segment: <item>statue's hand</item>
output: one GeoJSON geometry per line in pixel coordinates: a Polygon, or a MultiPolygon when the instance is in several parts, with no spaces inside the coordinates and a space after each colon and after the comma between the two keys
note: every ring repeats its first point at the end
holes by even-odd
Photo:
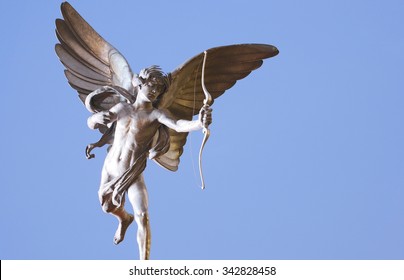
{"type": "Polygon", "coordinates": [[[103,124],[101,125],[106,125],[116,120],[116,116],[117,117],[115,113],[108,111],[104,111],[96,113],[95,114],[91,116],[91,121],[94,123],[103,124]]]}
{"type": "Polygon", "coordinates": [[[86,151],[86,155],[87,159],[90,159],[95,157],[95,155],[93,154],[91,154],[92,149],[95,147],[93,144],[89,144],[88,146],[87,144],[86,151]]]}
{"type": "Polygon", "coordinates": [[[208,128],[208,127],[212,122],[212,110],[209,105],[204,105],[201,109],[199,113],[199,117],[198,118],[204,128],[208,128]]]}

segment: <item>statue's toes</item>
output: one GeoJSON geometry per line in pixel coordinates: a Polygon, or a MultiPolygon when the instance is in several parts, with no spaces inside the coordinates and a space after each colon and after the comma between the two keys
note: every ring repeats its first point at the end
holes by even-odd
{"type": "Polygon", "coordinates": [[[124,238],[121,236],[119,236],[115,235],[113,241],[115,245],[117,245],[121,242],[122,242],[124,238]]]}

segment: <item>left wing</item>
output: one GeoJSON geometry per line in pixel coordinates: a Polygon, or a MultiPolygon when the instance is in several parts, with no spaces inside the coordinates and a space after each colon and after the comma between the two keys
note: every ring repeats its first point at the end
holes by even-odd
{"type": "MultiPolygon", "coordinates": [[[[258,68],[262,65],[264,59],[276,56],[279,52],[277,48],[271,45],[259,44],[241,44],[239,45],[234,45],[218,47],[207,50],[207,57],[204,80],[206,87],[212,96],[213,100],[222,95],[225,91],[233,86],[237,81],[246,77],[254,70],[258,68]]],[[[164,94],[159,103],[158,107],[167,109],[174,116],[179,119],[191,120],[194,115],[198,114],[203,105],[204,95],[201,83],[202,63],[204,57],[204,53],[200,53],[180,66],[171,73],[172,82],[168,91],[164,94]]],[[[177,170],[186,140],[188,133],[179,133],[169,128],[170,142],[170,147],[168,152],[155,160],[160,164],[168,169],[173,171],[177,170]]]]}
{"type": "MultiPolygon", "coordinates": [[[[127,61],[120,52],[99,35],[80,15],[69,3],[65,2],[61,4],[61,11],[64,19],[56,19],[56,34],[60,43],[55,46],[56,52],[60,60],[66,69],[65,74],[70,85],[78,91],[80,99],[84,104],[88,95],[92,92],[102,87],[107,86],[108,88],[115,87],[115,89],[123,88],[123,92],[127,91],[129,95],[134,95],[134,89],[131,83],[133,74],[127,61]]],[[[93,101],[96,101],[93,107],[97,111],[107,110],[120,101],[120,95],[113,92],[110,94],[105,94],[96,97],[93,101]]]]}

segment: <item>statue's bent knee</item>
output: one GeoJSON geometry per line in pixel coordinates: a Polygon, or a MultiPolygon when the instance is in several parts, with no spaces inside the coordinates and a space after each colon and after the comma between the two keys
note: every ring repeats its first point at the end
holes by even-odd
{"type": "Polygon", "coordinates": [[[103,194],[99,193],[99,197],[102,208],[104,212],[109,213],[113,212],[119,207],[113,203],[112,198],[112,193],[103,194]]]}

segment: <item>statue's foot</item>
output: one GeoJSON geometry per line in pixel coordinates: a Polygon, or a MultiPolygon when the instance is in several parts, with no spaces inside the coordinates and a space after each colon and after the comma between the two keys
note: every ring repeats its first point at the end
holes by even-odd
{"type": "Polygon", "coordinates": [[[134,220],[134,216],[130,214],[128,214],[126,219],[123,220],[119,223],[118,228],[114,236],[114,244],[118,244],[124,240],[124,238],[126,231],[129,226],[133,221],[134,220]]]}

